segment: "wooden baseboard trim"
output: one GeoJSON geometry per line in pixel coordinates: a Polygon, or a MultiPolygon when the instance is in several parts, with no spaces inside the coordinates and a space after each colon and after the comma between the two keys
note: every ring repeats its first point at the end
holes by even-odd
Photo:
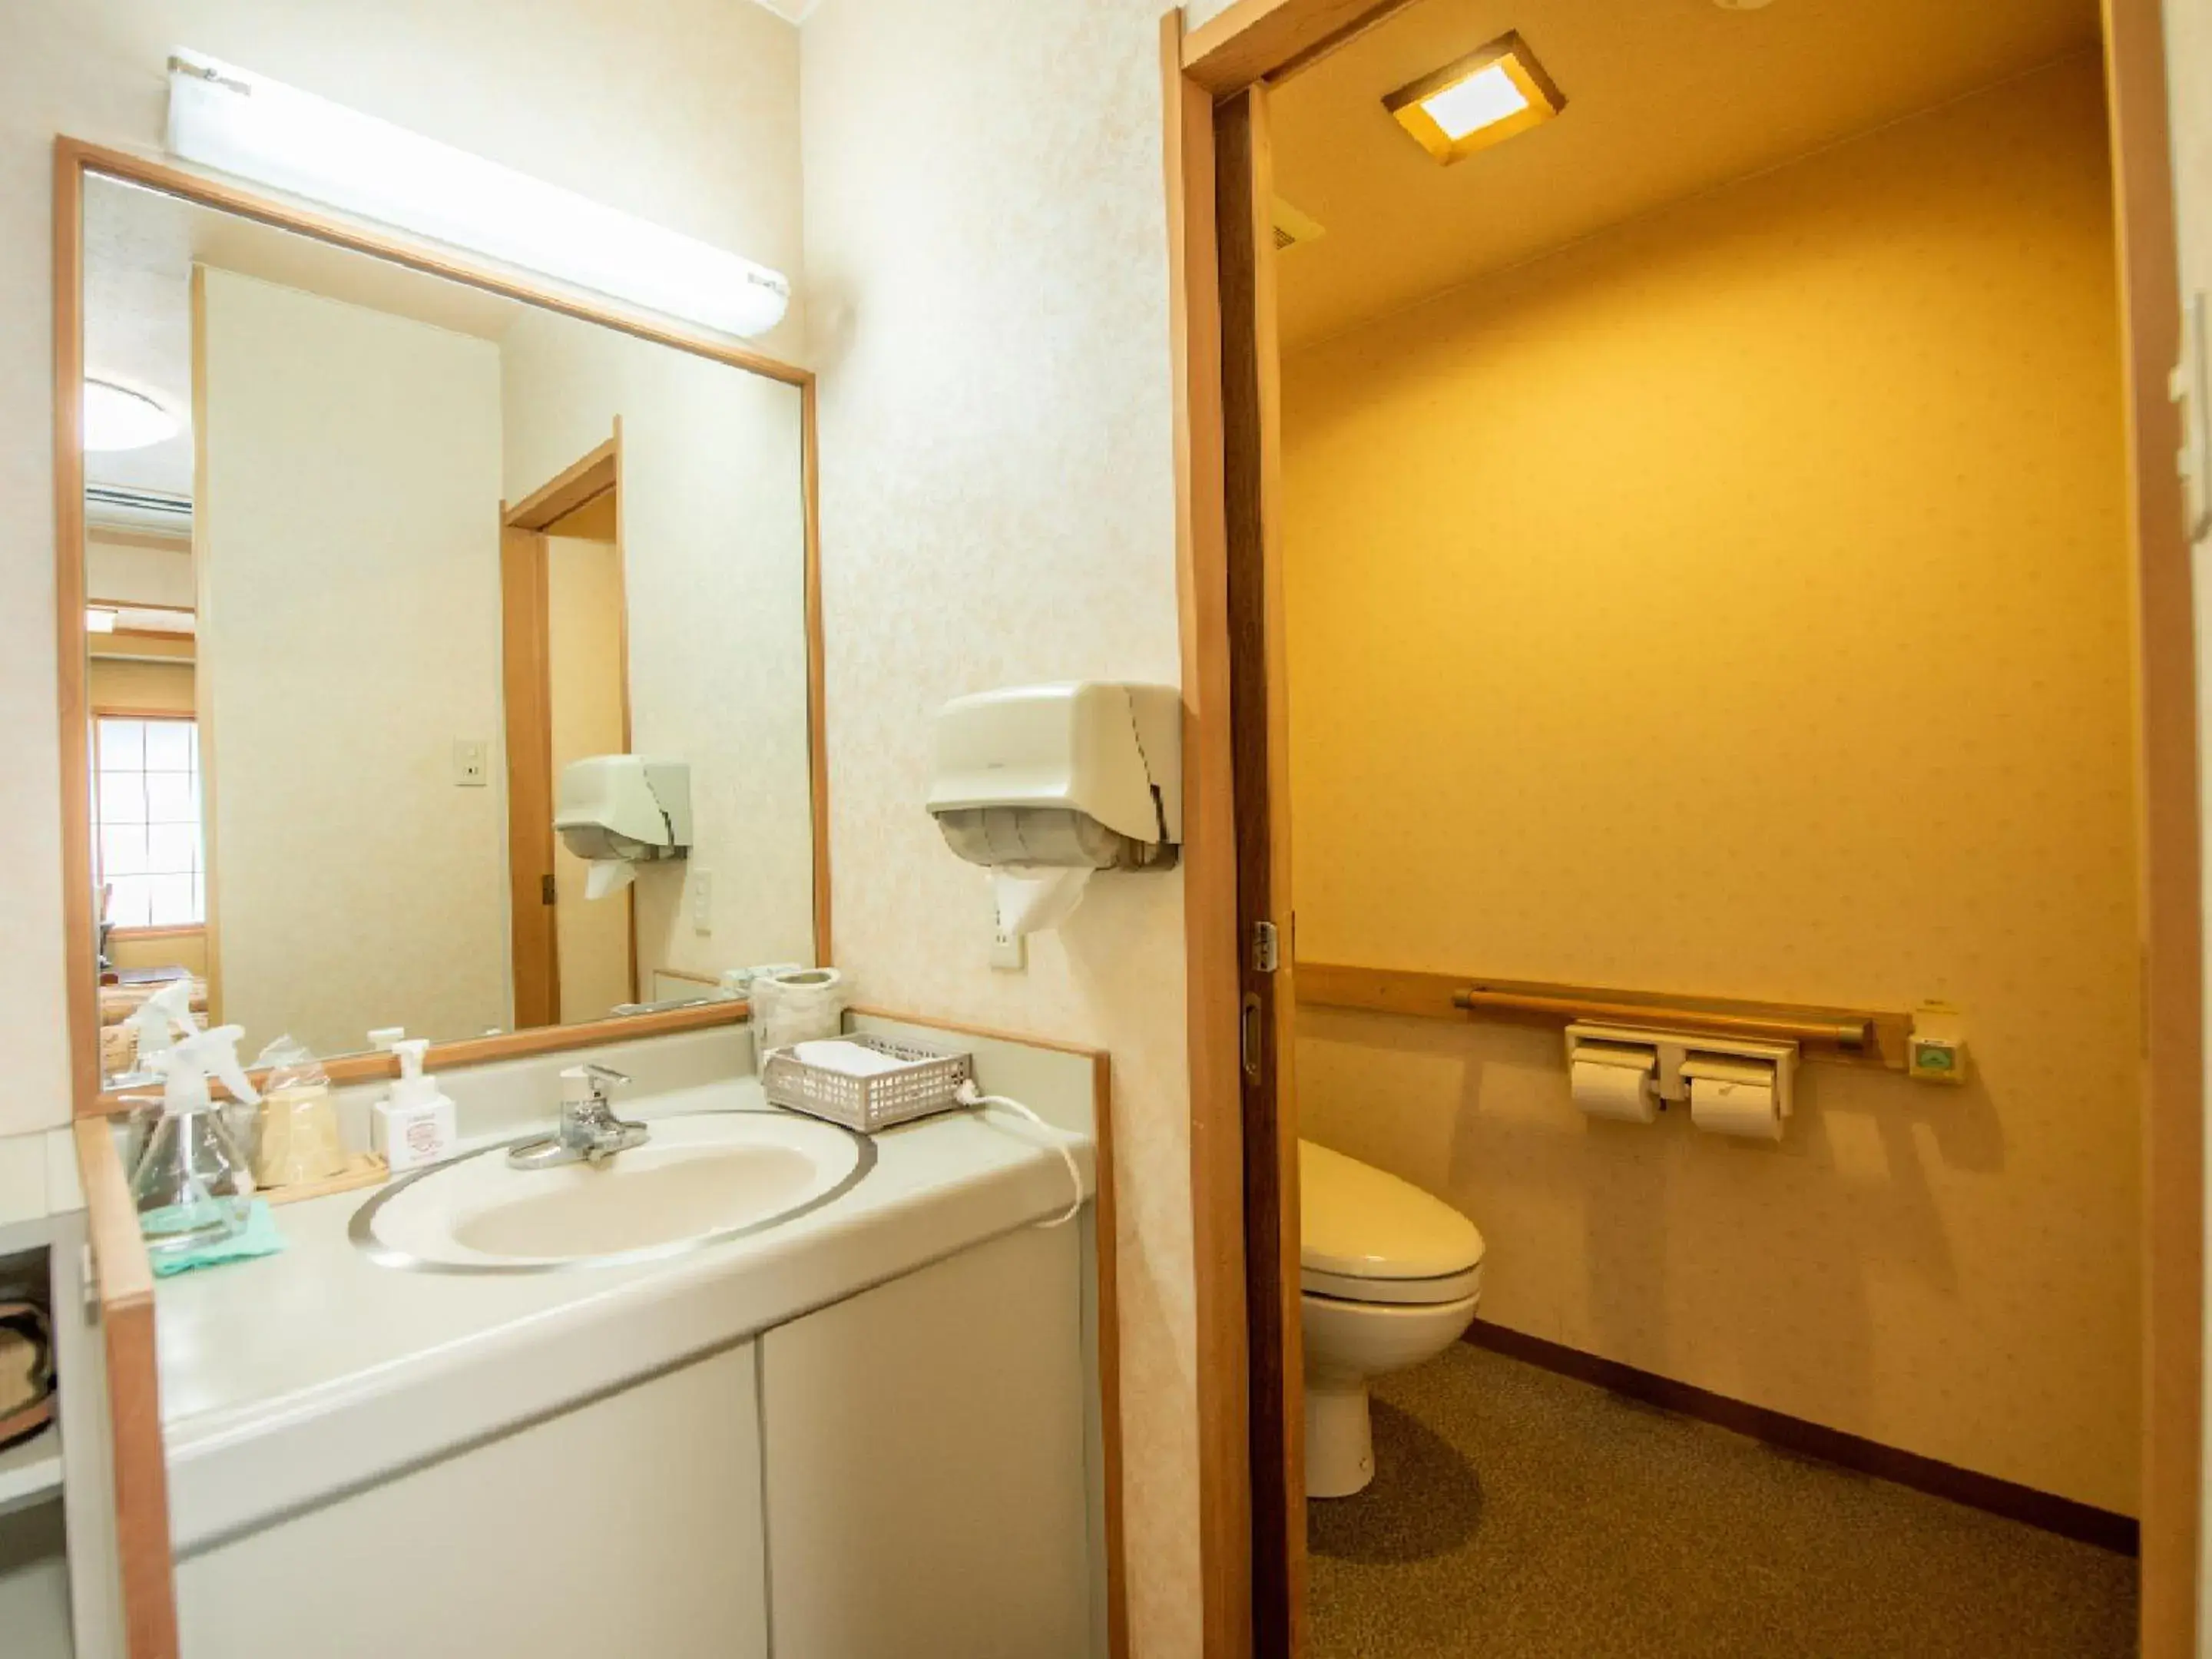
{"type": "Polygon", "coordinates": [[[1485,1349],[1745,1435],[1785,1450],[1887,1480],[2131,1557],[2138,1553],[2138,1522],[2135,1518],[1901,1449],[1478,1319],[1463,1339],[1485,1349]]]}

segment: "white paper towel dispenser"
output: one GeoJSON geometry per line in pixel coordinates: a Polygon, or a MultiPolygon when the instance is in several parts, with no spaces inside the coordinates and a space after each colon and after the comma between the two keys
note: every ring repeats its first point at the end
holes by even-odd
{"type": "Polygon", "coordinates": [[[928,805],[951,850],[968,861],[1008,874],[998,884],[1000,928],[1014,936],[1054,926],[1073,909],[1091,872],[1099,870],[1164,869],[1175,864],[1182,835],[1181,696],[1172,687],[1107,682],[1075,682],[1003,689],[954,699],[938,713],[928,805]]]}
{"type": "Polygon", "coordinates": [[[591,864],[587,896],[598,898],[628,884],[638,863],[686,857],[693,837],[688,763],[631,755],[605,755],[578,759],[563,769],[557,782],[554,826],[570,852],[591,864]]]}

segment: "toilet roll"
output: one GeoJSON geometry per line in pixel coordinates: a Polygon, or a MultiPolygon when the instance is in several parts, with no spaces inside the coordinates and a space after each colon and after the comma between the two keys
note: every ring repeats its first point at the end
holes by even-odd
{"type": "Polygon", "coordinates": [[[1782,1138],[1783,1121],[1778,1109],[1773,1067],[1755,1062],[1726,1062],[1699,1060],[1685,1064],[1684,1073],[1689,1083],[1692,1121],[1698,1129],[1751,1139],[1776,1143],[1782,1138]]]}
{"type": "Polygon", "coordinates": [[[1017,937],[1058,927],[1079,903],[1092,871],[1090,866],[1055,867],[1009,866],[992,870],[994,896],[1000,926],[1010,935],[1017,937]]]}
{"type": "Polygon", "coordinates": [[[1649,1054],[1617,1060],[1590,1056],[1588,1045],[1578,1052],[1571,1069],[1571,1085],[1573,1102],[1588,1116],[1650,1124],[1656,1118],[1656,1095],[1652,1076],[1655,1057],[1649,1054]]]}
{"type": "Polygon", "coordinates": [[[587,864],[586,899],[597,900],[627,887],[635,878],[635,866],[628,860],[592,860],[587,864]]]}

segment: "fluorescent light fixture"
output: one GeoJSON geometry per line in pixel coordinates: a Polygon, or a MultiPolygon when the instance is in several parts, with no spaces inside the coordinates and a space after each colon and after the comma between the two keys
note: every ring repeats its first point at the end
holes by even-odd
{"type": "Polygon", "coordinates": [[[115,452],[146,447],[174,436],[181,428],[178,419],[151,398],[109,381],[88,378],[82,389],[82,434],[84,448],[91,452],[115,452]]]}
{"type": "Polygon", "coordinates": [[[167,147],[187,160],[673,318],[742,337],[761,334],[781,320],[789,302],[789,282],[780,273],[536,179],[246,70],[181,48],[170,60],[167,147]]]}
{"type": "Polygon", "coordinates": [[[88,632],[96,634],[111,634],[115,631],[118,614],[113,610],[102,607],[88,607],[85,613],[85,627],[88,632]]]}
{"type": "Polygon", "coordinates": [[[1383,103],[1390,113],[1439,163],[1448,164],[1556,116],[1566,100],[1517,33],[1509,33],[1386,97],[1383,103]]]}

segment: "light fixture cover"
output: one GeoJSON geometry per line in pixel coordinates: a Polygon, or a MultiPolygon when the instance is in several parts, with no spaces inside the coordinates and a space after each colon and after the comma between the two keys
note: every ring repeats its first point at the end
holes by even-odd
{"type": "Polygon", "coordinates": [[[82,431],[83,447],[88,452],[116,452],[143,448],[171,438],[181,429],[179,419],[151,397],[106,380],[88,378],[82,387],[82,431]]]}
{"type": "Polygon", "coordinates": [[[779,272],[493,162],[200,53],[179,50],[170,58],[167,147],[185,159],[666,315],[742,337],[763,333],[781,319],[789,301],[789,281],[779,272]]]}
{"type": "Polygon", "coordinates": [[[1553,118],[1565,106],[1565,98],[1517,33],[1509,33],[1462,58],[1388,95],[1384,107],[1439,162],[1447,165],[1553,118]]]}
{"type": "Polygon", "coordinates": [[[105,634],[115,632],[118,621],[118,612],[112,609],[97,606],[87,607],[84,621],[87,632],[105,634]]]}

